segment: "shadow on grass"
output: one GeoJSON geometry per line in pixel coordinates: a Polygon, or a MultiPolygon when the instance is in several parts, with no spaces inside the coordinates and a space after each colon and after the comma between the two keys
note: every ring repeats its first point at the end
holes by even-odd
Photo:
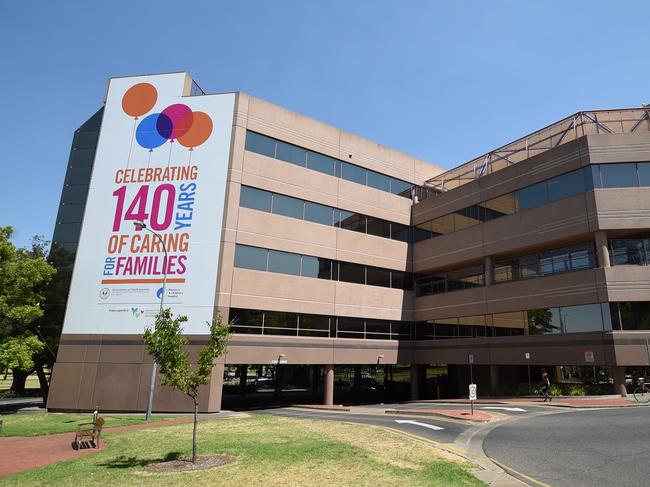
{"type": "Polygon", "coordinates": [[[126,469],[136,467],[145,467],[151,464],[173,461],[179,459],[181,454],[180,452],[171,452],[161,458],[141,459],[131,456],[128,457],[123,455],[99,465],[107,468],[118,469],[126,469]]]}

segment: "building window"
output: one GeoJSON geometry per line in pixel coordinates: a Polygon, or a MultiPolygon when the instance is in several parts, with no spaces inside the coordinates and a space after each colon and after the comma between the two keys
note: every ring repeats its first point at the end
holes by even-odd
{"type": "Polygon", "coordinates": [[[292,275],[300,275],[301,265],[301,256],[298,254],[274,250],[269,250],[268,269],[269,272],[274,272],[292,275]]]}
{"type": "Polygon", "coordinates": [[[600,165],[600,169],[603,188],[613,188],[638,187],[639,183],[637,173],[636,164],[632,163],[619,163],[617,164],[604,164],[600,165]]]}
{"type": "Polygon", "coordinates": [[[267,258],[268,250],[261,248],[238,244],[236,246],[234,263],[235,267],[264,271],[267,271],[267,258]]]}
{"type": "Polygon", "coordinates": [[[241,186],[240,202],[240,206],[267,212],[271,212],[272,198],[272,193],[267,191],[245,186],[241,186]]]}

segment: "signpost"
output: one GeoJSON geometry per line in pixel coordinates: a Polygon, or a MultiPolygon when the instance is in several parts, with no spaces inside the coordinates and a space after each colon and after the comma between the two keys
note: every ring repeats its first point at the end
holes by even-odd
{"type": "Polygon", "coordinates": [[[530,354],[529,352],[525,352],[525,359],[527,363],[528,375],[529,390],[529,394],[532,394],[532,385],[531,381],[530,364],[530,354]]]}
{"type": "Polygon", "coordinates": [[[471,408],[471,415],[473,415],[474,406],[474,402],[476,399],[477,391],[477,387],[473,380],[473,374],[474,354],[469,352],[468,356],[468,360],[470,372],[469,396],[471,408]]]}
{"type": "Polygon", "coordinates": [[[469,384],[469,398],[471,406],[471,415],[473,415],[474,405],[474,401],[478,400],[477,399],[477,385],[473,383],[469,384]]]}

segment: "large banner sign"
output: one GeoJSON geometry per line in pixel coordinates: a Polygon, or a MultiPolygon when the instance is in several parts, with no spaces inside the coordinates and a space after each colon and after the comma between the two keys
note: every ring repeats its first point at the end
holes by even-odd
{"type": "Polygon", "coordinates": [[[185,333],[207,334],[214,307],[221,228],[234,107],[234,94],[190,96],[181,96],[188,80],[184,73],[134,78],[115,78],[110,81],[71,286],[63,333],[139,334],[152,323],[161,301],[176,314],[186,314],[185,333]]]}

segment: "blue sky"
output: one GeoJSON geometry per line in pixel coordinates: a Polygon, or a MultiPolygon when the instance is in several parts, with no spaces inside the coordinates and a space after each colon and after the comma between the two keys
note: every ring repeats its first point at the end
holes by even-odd
{"type": "Polygon", "coordinates": [[[450,168],[581,109],[635,106],[650,102],[649,21],[650,5],[647,1],[608,2],[600,1],[381,1],[375,0],[319,1],[114,1],[108,2],[76,1],[4,2],[0,16],[0,135],[3,190],[0,194],[0,225],[13,225],[17,245],[27,245],[34,233],[51,238],[73,131],[102,104],[106,79],[111,76],[187,70],[207,92],[243,91],[431,162],[450,168]]]}

